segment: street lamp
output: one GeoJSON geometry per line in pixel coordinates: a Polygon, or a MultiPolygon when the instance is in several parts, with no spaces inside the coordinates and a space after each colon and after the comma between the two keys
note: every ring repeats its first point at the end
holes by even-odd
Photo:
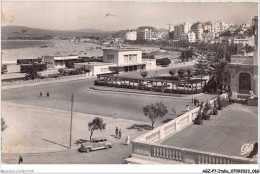
{"type": "Polygon", "coordinates": [[[72,133],[72,121],[73,111],[73,107],[74,97],[72,93],[71,100],[71,116],[70,129],[70,144],[69,148],[71,149],[72,133]]]}

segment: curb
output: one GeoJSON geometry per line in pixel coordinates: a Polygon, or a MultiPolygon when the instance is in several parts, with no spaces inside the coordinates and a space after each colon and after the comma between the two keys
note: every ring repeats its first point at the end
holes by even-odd
{"type": "MultiPolygon", "coordinates": [[[[123,93],[127,95],[139,95],[143,96],[141,95],[150,96],[156,96],[162,98],[172,98],[176,99],[176,98],[184,100],[192,100],[190,99],[186,99],[181,97],[186,97],[189,95],[185,96],[187,95],[174,96],[170,95],[152,94],[138,92],[124,91],[118,91],[108,90],[98,89],[94,87],[90,87],[85,90],[95,92],[99,91],[105,93],[123,93]]],[[[192,95],[195,96],[199,96],[203,94],[204,93],[199,93],[201,94],[192,95]]]]}
{"type": "Polygon", "coordinates": [[[42,82],[38,83],[34,83],[22,85],[6,86],[1,86],[1,89],[4,90],[12,89],[23,88],[36,86],[43,85],[47,85],[57,83],[64,83],[74,81],[81,80],[90,79],[93,77],[88,78],[90,77],[79,77],[81,78],[70,79],[65,81],[61,81],[63,80],[62,78],[60,82],[59,80],[55,81],[45,81],[49,83],[43,83],[45,82],[41,83],[42,82]]]}

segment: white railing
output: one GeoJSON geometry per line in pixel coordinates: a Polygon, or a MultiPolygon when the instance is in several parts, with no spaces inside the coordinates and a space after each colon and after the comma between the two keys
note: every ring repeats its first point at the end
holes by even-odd
{"type": "Polygon", "coordinates": [[[152,143],[138,142],[133,140],[132,142],[133,146],[133,153],[136,154],[144,156],[152,157],[156,159],[161,159],[170,161],[183,163],[190,164],[257,164],[257,161],[247,158],[233,156],[229,156],[221,154],[212,153],[208,152],[185,148],[176,147],[158,144],[152,143]]]}
{"type": "Polygon", "coordinates": [[[12,86],[21,85],[35,83],[44,82],[51,81],[55,81],[65,79],[71,79],[83,77],[86,77],[86,74],[78,74],[80,75],[64,76],[63,76],[55,78],[38,79],[32,80],[21,81],[7,82],[2,82],[2,86],[12,86]]]}

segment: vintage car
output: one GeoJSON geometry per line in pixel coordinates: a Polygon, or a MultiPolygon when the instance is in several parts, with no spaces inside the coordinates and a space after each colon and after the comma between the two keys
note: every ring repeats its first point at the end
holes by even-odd
{"type": "Polygon", "coordinates": [[[113,144],[112,141],[111,141],[106,138],[102,137],[97,137],[99,138],[94,138],[89,142],[83,143],[79,149],[77,149],[81,152],[87,152],[87,153],[94,150],[103,149],[107,149],[112,148],[113,144]]]}

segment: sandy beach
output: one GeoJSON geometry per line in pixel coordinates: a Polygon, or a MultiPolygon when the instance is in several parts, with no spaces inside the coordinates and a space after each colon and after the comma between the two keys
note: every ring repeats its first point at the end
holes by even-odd
{"type": "MultiPolygon", "coordinates": [[[[104,55],[102,49],[98,49],[95,47],[99,47],[101,46],[93,43],[79,42],[78,43],[72,42],[68,40],[57,40],[55,41],[51,41],[47,44],[43,45],[46,47],[36,46],[24,48],[8,49],[2,49],[2,63],[9,64],[17,63],[16,62],[17,59],[23,59],[36,58],[41,57],[47,55],[67,55],[71,54],[80,56],[83,55],[91,57],[94,56],[100,56],[104,55]]],[[[160,48],[152,47],[138,46],[134,46],[139,48],[143,50],[144,53],[149,53],[154,52],[155,54],[155,58],[160,58],[167,57],[172,58],[177,57],[180,53],[176,51],[161,50],[160,48]]],[[[16,42],[18,41],[13,41],[16,42]]],[[[106,47],[101,47],[104,48],[106,47]]]]}

